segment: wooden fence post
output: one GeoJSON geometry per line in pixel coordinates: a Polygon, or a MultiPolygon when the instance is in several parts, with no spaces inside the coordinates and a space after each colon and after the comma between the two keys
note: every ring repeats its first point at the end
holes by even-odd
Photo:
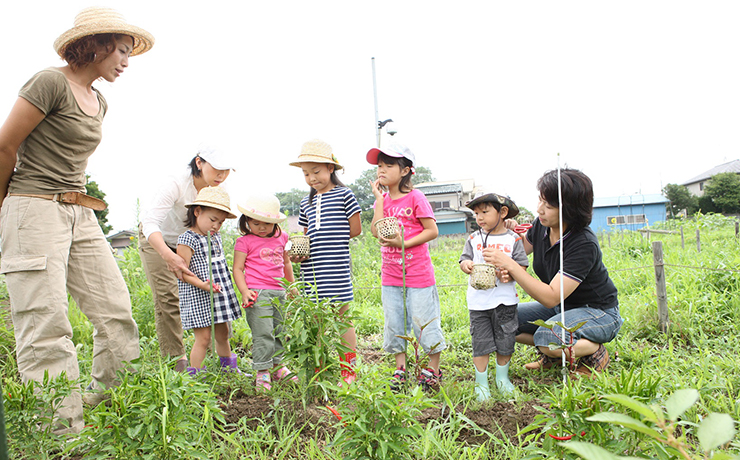
{"type": "Polygon", "coordinates": [[[696,237],[697,251],[700,252],[701,252],[701,246],[700,235],[700,231],[697,227],[696,233],[696,237]]]}
{"type": "Polygon", "coordinates": [[[663,260],[662,241],[654,241],[652,244],[654,265],[656,284],[656,288],[658,312],[659,330],[663,333],[667,333],[669,320],[668,315],[666,284],[663,260]]]}

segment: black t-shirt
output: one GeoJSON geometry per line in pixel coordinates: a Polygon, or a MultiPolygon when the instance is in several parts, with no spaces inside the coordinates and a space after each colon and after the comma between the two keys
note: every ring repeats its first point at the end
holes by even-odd
{"type": "Polygon", "coordinates": [[[560,242],[551,246],[549,238],[550,229],[542,225],[536,218],[533,226],[526,234],[527,239],[533,247],[533,269],[541,281],[549,284],[560,269],[559,243],[563,244],[563,252],[564,262],[563,266],[564,276],[580,282],[578,286],[565,300],[565,310],[587,306],[604,310],[618,306],[617,288],[609,277],[608,272],[602,261],[602,256],[597,237],[589,227],[576,232],[568,230],[560,242]]]}

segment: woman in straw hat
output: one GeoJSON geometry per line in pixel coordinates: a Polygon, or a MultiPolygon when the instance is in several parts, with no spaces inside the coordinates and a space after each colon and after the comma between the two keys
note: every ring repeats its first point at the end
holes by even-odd
{"type": "Polygon", "coordinates": [[[228,177],[233,167],[231,157],[223,149],[211,144],[202,144],[188,166],[166,180],[143,208],[139,236],[139,252],[154,301],[155,323],[160,351],[162,355],[171,359],[178,358],[174,368],[181,373],[187,367],[179,303],[178,281],[185,274],[191,274],[186,263],[176,252],[178,236],[186,231],[185,222],[187,210],[185,204],[194,201],[199,191],[208,186],[220,186],[228,177]]]}
{"type": "MultiPolygon", "coordinates": [[[[130,299],[126,286],[93,211],[106,208],[103,202],[84,194],[87,160],[101,140],[101,125],[107,110],[106,100],[91,84],[99,78],[112,83],[128,68],[129,57],[148,51],[155,41],[148,32],[129,24],[115,11],[105,8],[88,8],[76,17],[74,25],[54,42],[55,51],[68,63],[60,68],[51,67],[37,73],[23,87],[6,121],[0,129],[0,235],[3,255],[0,270],[6,277],[15,329],[17,364],[23,380],[42,381],[47,370],[51,377],[65,372],[70,380],[78,379],[79,371],[72,329],[67,316],[67,290],[94,326],[93,382],[84,398],[87,403],[98,403],[105,397],[99,390],[115,383],[116,372],[124,362],[139,357],[138,330],[132,317],[130,299]]],[[[62,402],[54,428],[57,433],[79,432],[83,425],[82,396],[75,391],[62,402]]]]}

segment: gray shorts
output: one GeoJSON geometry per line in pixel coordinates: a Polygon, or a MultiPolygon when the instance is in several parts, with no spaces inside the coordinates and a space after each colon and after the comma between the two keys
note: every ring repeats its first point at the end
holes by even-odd
{"type": "Polygon", "coordinates": [[[500,305],[493,309],[481,311],[473,310],[469,311],[470,321],[470,331],[472,338],[473,357],[489,355],[494,352],[504,356],[509,356],[513,354],[515,346],[515,339],[518,326],[517,304],[513,305],[500,305]]]}

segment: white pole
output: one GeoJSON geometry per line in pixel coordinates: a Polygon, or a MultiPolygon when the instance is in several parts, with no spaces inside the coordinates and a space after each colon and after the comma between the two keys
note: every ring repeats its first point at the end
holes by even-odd
{"type": "Polygon", "coordinates": [[[374,94],[375,121],[374,127],[376,131],[377,147],[380,147],[381,134],[381,130],[379,126],[378,106],[377,91],[376,79],[375,64],[375,58],[373,57],[371,58],[372,64],[373,90],[374,94]]]}
{"type": "MultiPolygon", "coordinates": [[[[558,152],[557,157],[557,171],[558,193],[559,234],[560,242],[559,240],[560,274],[559,283],[560,295],[561,322],[566,325],[565,319],[564,296],[564,272],[563,249],[563,232],[562,209],[563,204],[562,199],[561,171],[560,164],[560,155],[558,152]]],[[[566,336],[566,332],[564,328],[562,328],[562,340],[565,344],[566,336]]],[[[562,355],[562,364],[564,368],[566,365],[566,357],[564,352],[562,355]]],[[[567,377],[567,373],[563,373],[563,377],[564,383],[566,383],[567,377]]]]}

